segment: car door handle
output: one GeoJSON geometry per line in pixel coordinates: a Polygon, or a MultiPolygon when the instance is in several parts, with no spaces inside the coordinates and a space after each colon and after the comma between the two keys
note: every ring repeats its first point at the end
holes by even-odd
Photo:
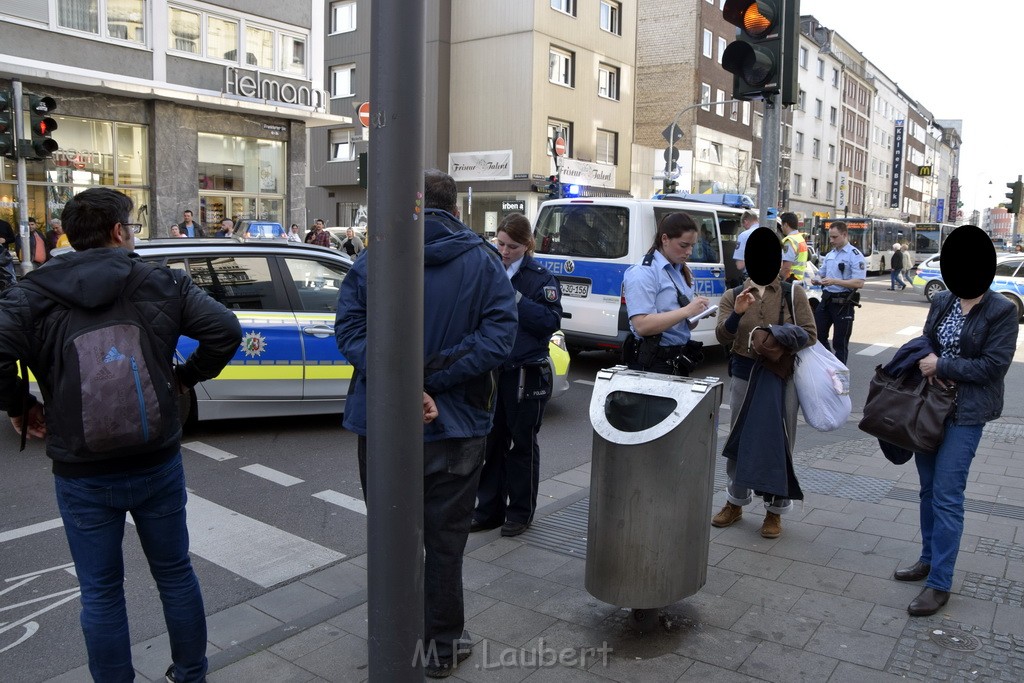
{"type": "Polygon", "coordinates": [[[334,332],[333,328],[325,325],[313,325],[302,328],[303,334],[323,338],[331,336],[334,332]]]}

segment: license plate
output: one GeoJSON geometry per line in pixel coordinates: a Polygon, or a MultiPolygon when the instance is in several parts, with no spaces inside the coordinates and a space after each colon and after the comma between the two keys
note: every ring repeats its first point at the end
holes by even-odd
{"type": "Polygon", "coordinates": [[[585,298],[589,296],[590,288],[590,284],[560,282],[562,295],[565,296],[579,298],[585,298]]]}

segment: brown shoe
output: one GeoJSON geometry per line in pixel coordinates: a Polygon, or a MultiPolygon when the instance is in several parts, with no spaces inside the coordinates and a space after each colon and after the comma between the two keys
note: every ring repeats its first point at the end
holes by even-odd
{"type": "Polygon", "coordinates": [[[715,515],[712,520],[712,525],[717,528],[728,527],[742,518],[742,507],[727,502],[720,512],[715,515]]]}
{"type": "Polygon", "coordinates": [[[780,536],[782,531],[781,524],[781,519],[779,515],[768,511],[765,518],[760,531],[761,536],[765,538],[776,538],[780,536]]]}

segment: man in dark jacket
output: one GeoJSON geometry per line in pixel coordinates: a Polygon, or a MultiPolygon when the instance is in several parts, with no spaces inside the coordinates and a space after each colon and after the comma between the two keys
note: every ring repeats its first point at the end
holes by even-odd
{"type": "MultiPolygon", "coordinates": [[[[74,251],[29,273],[24,282],[7,290],[0,301],[0,409],[6,410],[16,430],[26,429],[29,437],[46,439],[46,454],[51,458],[60,512],[81,589],[81,620],[92,677],[98,681],[131,680],[134,676],[125,603],[122,545],[126,513],[130,511],[162,601],[173,662],[166,675],[169,681],[202,681],[207,671],[205,613],[199,585],[189,559],[185,508],[186,494],[180,446],[181,429],[173,396],[186,394],[195,383],[218,375],[238,349],[242,333],[235,315],[196,286],[184,273],[144,263],[134,255],[134,235],[142,226],[131,222],[132,199],[107,187],[80,192],[65,207],[61,218],[74,251]],[[76,383],[63,349],[81,318],[114,306],[136,312],[135,321],[149,340],[154,367],[138,365],[132,356],[133,367],[145,368],[161,406],[172,405],[151,422],[147,412],[141,418],[150,428],[143,448],[102,451],[94,446],[72,446],[79,441],[71,427],[77,417],[79,430],[98,429],[96,423],[85,424],[86,381],[76,383]],[[199,340],[199,346],[182,365],[172,366],[174,349],[181,334],[199,340]],[[28,393],[28,382],[18,376],[15,364],[23,360],[36,378],[47,409],[28,393]],[[80,416],[67,408],[77,397],[80,416]]],[[[91,366],[123,360],[124,338],[115,336],[115,344],[91,366]]],[[[139,404],[124,411],[125,422],[139,421],[139,404]]],[[[90,358],[79,358],[79,367],[86,368],[90,358]]]]}
{"type": "MultiPolygon", "coordinates": [[[[469,655],[460,643],[464,627],[462,561],[483,460],[485,439],[491,428],[494,406],[495,379],[493,373],[510,354],[518,327],[515,294],[496,251],[458,220],[456,181],[442,171],[432,170],[425,173],[425,254],[424,289],[429,305],[424,308],[424,403],[436,402],[436,418],[424,426],[425,651],[429,657],[424,669],[427,676],[435,678],[450,676],[458,661],[469,655]]],[[[344,426],[359,435],[358,452],[362,489],[366,495],[366,373],[375,370],[366,367],[367,301],[367,258],[357,259],[341,285],[335,328],[338,347],[355,369],[346,404],[344,426]]]]}

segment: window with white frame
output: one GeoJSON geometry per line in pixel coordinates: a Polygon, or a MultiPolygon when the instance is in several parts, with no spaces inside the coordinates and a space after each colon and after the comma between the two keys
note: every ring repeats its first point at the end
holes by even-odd
{"type": "MultiPolygon", "coordinates": [[[[168,11],[169,27],[169,48],[175,50],[199,55],[203,37],[202,28],[202,15],[196,12],[187,11],[179,8],[170,7],[168,11]]],[[[237,50],[237,30],[231,49],[237,50]]],[[[218,55],[210,55],[223,59],[228,58],[224,52],[218,55]]]]}
{"type": "Polygon", "coordinates": [[[753,137],[758,138],[763,138],[763,114],[759,112],[754,112],[753,137]]]}
{"type": "Polygon", "coordinates": [[[304,76],[306,72],[306,43],[304,39],[294,36],[285,34],[281,34],[280,66],[279,67],[282,72],[294,74],[298,76],[304,76]]]}
{"type": "Polygon", "coordinates": [[[730,106],[731,106],[730,113],[730,117],[729,117],[732,121],[736,121],[738,117],[739,103],[733,101],[730,106]]]}
{"type": "Polygon", "coordinates": [[[751,119],[751,103],[748,101],[742,101],[742,123],[745,125],[750,125],[751,119]]]}
{"type": "Polygon", "coordinates": [[[552,47],[551,46],[549,54],[549,80],[550,82],[570,87],[574,87],[574,69],[575,53],[552,47]]]}
{"type": "Polygon", "coordinates": [[[796,152],[803,153],[804,149],[804,133],[800,132],[796,132],[795,137],[795,143],[794,147],[796,152]]]}
{"type": "Polygon", "coordinates": [[[808,66],[808,59],[809,53],[806,47],[799,47],[799,64],[801,68],[806,70],[808,66]]]}
{"type": "Polygon", "coordinates": [[[822,119],[823,113],[823,101],[820,99],[815,99],[815,110],[814,114],[816,119],[822,119]]]}
{"type": "Polygon", "coordinates": [[[621,4],[612,0],[601,0],[600,7],[600,28],[616,35],[621,35],[621,4]]]}
{"type": "Polygon", "coordinates": [[[708,160],[712,163],[719,165],[723,164],[723,144],[716,142],[711,142],[709,148],[710,155],[708,160]]]}
{"type": "Polygon", "coordinates": [[[246,55],[247,63],[263,68],[274,69],[273,51],[274,49],[273,32],[256,26],[246,25],[246,55]]]}
{"type": "MultiPolygon", "coordinates": [[[[711,102],[711,94],[712,90],[710,85],[702,82],[701,87],[701,103],[707,105],[711,102]]],[[[710,111],[710,106],[704,106],[701,108],[705,111],[710,111]]]]}
{"type": "Polygon", "coordinates": [[[816,159],[820,159],[821,144],[821,140],[817,138],[812,139],[812,157],[816,159]]]}
{"type": "Polygon", "coordinates": [[[719,37],[717,40],[718,47],[717,52],[717,60],[720,65],[722,63],[723,55],[728,43],[728,41],[724,38],[719,37]]]}
{"type": "Polygon", "coordinates": [[[826,181],[826,195],[825,199],[830,202],[833,198],[834,192],[834,184],[830,181],[826,181]]]}
{"type": "Polygon", "coordinates": [[[572,140],[573,123],[555,119],[549,119],[547,124],[548,132],[548,138],[546,148],[546,152],[549,157],[552,153],[552,147],[555,141],[558,137],[562,138],[565,144],[565,156],[571,158],[573,153],[572,140]]]}
{"type": "Polygon", "coordinates": [[[811,198],[818,198],[819,186],[819,180],[816,178],[811,178],[811,198]]]}
{"type": "Polygon", "coordinates": [[[126,41],[139,44],[146,44],[146,9],[144,0],[57,0],[57,23],[60,27],[93,34],[100,37],[126,41]]]}
{"type": "Polygon", "coordinates": [[[720,89],[716,89],[716,97],[715,101],[719,103],[716,106],[716,114],[719,116],[725,116],[725,105],[722,103],[726,100],[725,92],[720,89]]]}
{"type": "Polygon", "coordinates": [[[816,72],[819,79],[823,80],[825,71],[825,63],[823,59],[819,58],[817,60],[817,68],[816,72]]]}
{"type": "Polygon", "coordinates": [[[599,64],[598,91],[599,96],[605,98],[615,100],[619,100],[619,88],[620,72],[619,68],[605,64],[599,64]]]}
{"type": "Polygon", "coordinates": [[[703,44],[702,55],[709,58],[713,56],[713,35],[711,31],[707,29],[703,29],[703,44]]]}
{"type": "Polygon", "coordinates": [[[806,92],[802,90],[799,90],[798,97],[797,108],[801,111],[805,111],[806,92]]]}
{"type": "Polygon", "coordinates": [[[551,8],[572,16],[576,16],[576,0],[550,0],[550,4],[551,8]]]}
{"type": "Polygon", "coordinates": [[[331,15],[331,23],[330,32],[333,34],[349,32],[356,30],[357,26],[357,3],[353,0],[338,2],[333,2],[330,7],[331,15]]]}
{"type": "Polygon", "coordinates": [[[334,129],[329,132],[330,156],[330,161],[350,161],[355,159],[355,146],[352,140],[352,133],[351,129],[334,129]]]}
{"type": "Polygon", "coordinates": [[[839,86],[839,71],[837,68],[833,68],[832,71],[832,83],[831,81],[832,86],[838,88],[839,86]]]}
{"type": "Polygon", "coordinates": [[[618,134],[615,132],[599,129],[597,129],[596,143],[595,162],[610,164],[614,165],[617,164],[617,154],[618,134]]]}
{"type": "Polygon", "coordinates": [[[794,173],[793,175],[792,190],[793,195],[802,195],[802,175],[794,173]]]}
{"type": "Polygon", "coordinates": [[[212,58],[237,60],[237,56],[239,29],[238,22],[220,17],[214,16],[207,16],[206,43],[206,56],[212,58]]]}
{"type": "Polygon", "coordinates": [[[355,68],[355,64],[345,64],[347,65],[333,66],[330,69],[330,90],[332,98],[350,97],[355,94],[354,88],[355,68]]]}
{"type": "Polygon", "coordinates": [[[838,113],[836,107],[830,107],[830,123],[833,127],[837,125],[837,119],[838,113]]]}

